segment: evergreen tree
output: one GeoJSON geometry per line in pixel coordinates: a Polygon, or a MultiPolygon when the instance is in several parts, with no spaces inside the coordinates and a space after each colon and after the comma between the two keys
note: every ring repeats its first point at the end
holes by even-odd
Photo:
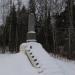
{"type": "Polygon", "coordinates": [[[43,47],[49,52],[53,52],[51,51],[53,47],[53,43],[52,39],[53,41],[52,36],[51,28],[50,17],[50,12],[48,12],[48,16],[45,17],[44,25],[42,26],[41,24],[43,23],[40,23],[41,26],[39,27],[41,27],[39,32],[38,33],[38,37],[37,35],[38,41],[38,42],[42,43],[43,47]],[[42,37],[43,37],[43,38],[42,39],[42,37]]]}
{"type": "Polygon", "coordinates": [[[26,40],[26,35],[28,28],[28,12],[25,7],[24,5],[20,11],[20,13],[18,19],[19,17],[18,21],[19,19],[18,26],[18,35],[19,45],[23,42],[27,41],[26,40]]]}
{"type": "Polygon", "coordinates": [[[0,46],[2,49],[2,53],[5,53],[5,40],[3,32],[4,30],[4,26],[2,26],[4,25],[0,26],[0,46]]]}
{"type": "Polygon", "coordinates": [[[35,0],[29,0],[29,10],[31,13],[35,13],[35,0]]]}
{"type": "Polygon", "coordinates": [[[16,32],[17,20],[15,8],[15,7],[14,3],[10,12],[10,19],[9,32],[9,50],[12,52],[16,51],[16,32]]]}
{"type": "Polygon", "coordinates": [[[70,1],[69,4],[66,6],[65,11],[61,12],[60,15],[58,14],[56,15],[56,30],[57,30],[57,34],[56,35],[57,35],[57,44],[59,46],[60,45],[64,47],[64,54],[66,52],[69,56],[68,57],[71,58],[71,55],[73,55],[74,52],[74,49],[75,49],[74,45],[75,45],[75,30],[74,30],[74,21],[75,19],[74,19],[74,16],[75,15],[73,10],[75,9],[75,5],[72,6],[71,8],[70,1]],[[74,7],[72,8],[72,7],[74,7]],[[69,5],[70,5],[70,6],[69,5]],[[72,12],[71,12],[72,11],[72,12]],[[72,18],[72,19],[71,18],[72,18]],[[71,20],[70,19],[71,19],[71,20]]]}

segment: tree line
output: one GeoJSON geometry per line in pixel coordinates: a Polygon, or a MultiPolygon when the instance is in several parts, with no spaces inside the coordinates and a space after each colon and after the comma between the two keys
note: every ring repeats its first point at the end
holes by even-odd
{"type": "Polygon", "coordinates": [[[10,13],[6,18],[6,22],[5,25],[1,26],[2,32],[3,32],[0,39],[2,39],[0,43],[4,49],[3,48],[2,52],[5,53],[5,47],[8,46],[9,47],[9,51],[13,53],[14,52],[18,52],[19,50],[19,48],[20,44],[26,41],[26,35],[28,27],[28,17],[29,13],[27,9],[26,10],[25,6],[22,6],[22,9],[19,10],[19,8],[16,12],[16,8],[14,4],[13,5],[11,8],[10,13]]]}
{"type": "Polygon", "coordinates": [[[35,0],[38,2],[37,3],[36,3],[35,1],[36,6],[35,4],[35,8],[37,7],[38,13],[36,14],[37,20],[39,17],[39,24],[36,24],[37,26],[36,25],[37,29],[36,27],[37,35],[37,37],[38,41],[42,43],[44,48],[49,52],[56,54],[60,54],[58,55],[66,57],[70,59],[75,59],[75,22],[74,24],[75,20],[75,10],[74,12],[75,8],[74,0],[62,0],[60,3],[59,0],[42,0],[44,1],[35,0]],[[39,6],[38,8],[37,4],[38,3],[39,5],[39,6]],[[39,16],[37,18],[37,15],[41,15],[39,16]],[[39,26],[40,24],[40,29],[39,31],[39,26]]]}

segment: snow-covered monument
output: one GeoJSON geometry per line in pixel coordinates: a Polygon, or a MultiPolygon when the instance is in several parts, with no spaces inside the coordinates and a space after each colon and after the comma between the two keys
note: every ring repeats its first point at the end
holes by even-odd
{"type": "Polygon", "coordinates": [[[33,13],[30,13],[29,16],[29,20],[28,27],[27,38],[27,42],[32,41],[36,41],[36,37],[35,26],[35,18],[33,13]]]}
{"type": "MultiPolygon", "coordinates": [[[[26,61],[25,67],[26,65],[27,67],[25,68],[28,68],[28,72],[25,73],[27,73],[27,75],[30,75],[32,74],[29,72],[35,72],[33,75],[64,75],[64,74],[60,68],[59,69],[57,62],[56,64],[56,60],[51,57],[50,56],[42,46],[40,43],[36,42],[36,37],[35,26],[35,22],[34,15],[35,14],[31,13],[30,12],[29,17],[28,31],[27,34],[27,42],[21,44],[20,47],[20,53],[26,55],[24,57],[26,61]],[[30,73],[30,74],[28,74],[29,73],[30,73]]],[[[24,70],[26,71],[26,69],[24,70]]]]}

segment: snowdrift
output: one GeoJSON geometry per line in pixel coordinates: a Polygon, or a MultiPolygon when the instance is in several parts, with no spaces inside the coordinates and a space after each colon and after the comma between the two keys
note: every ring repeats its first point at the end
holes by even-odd
{"type": "Polygon", "coordinates": [[[34,42],[27,42],[29,43],[25,43],[21,44],[20,48],[20,52],[16,54],[0,54],[0,75],[75,75],[75,62],[67,62],[57,59],[56,59],[48,54],[45,50],[40,43],[34,42]],[[38,60],[34,62],[34,61],[31,57],[32,56],[34,56],[33,58],[38,60]],[[37,66],[35,62],[36,62],[40,65],[37,66]],[[29,54],[30,52],[31,54],[31,56],[29,54]]]}

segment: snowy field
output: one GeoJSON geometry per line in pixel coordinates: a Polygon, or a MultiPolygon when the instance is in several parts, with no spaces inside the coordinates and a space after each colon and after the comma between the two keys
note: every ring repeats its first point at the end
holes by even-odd
{"type": "Polygon", "coordinates": [[[32,65],[29,60],[27,56],[24,52],[25,51],[22,51],[16,54],[0,54],[0,75],[75,75],[75,62],[73,61],[66,61],[58,59],[55,58],[47,54],[49,53],[45,52],[45,51],[39,43],[33,42],[29,42],[31,43],[23,43],[20,48],[21,49],[23,50],[24,48],[28,50],[30,47],[31,45],[32,47],[32,49],[31,50],[34,56],[36,56],[37,59],[41,66],[41,68],[42,72],[40,73],[39,74],[40,69],[38,69],[32,66],[32,65]]]}

